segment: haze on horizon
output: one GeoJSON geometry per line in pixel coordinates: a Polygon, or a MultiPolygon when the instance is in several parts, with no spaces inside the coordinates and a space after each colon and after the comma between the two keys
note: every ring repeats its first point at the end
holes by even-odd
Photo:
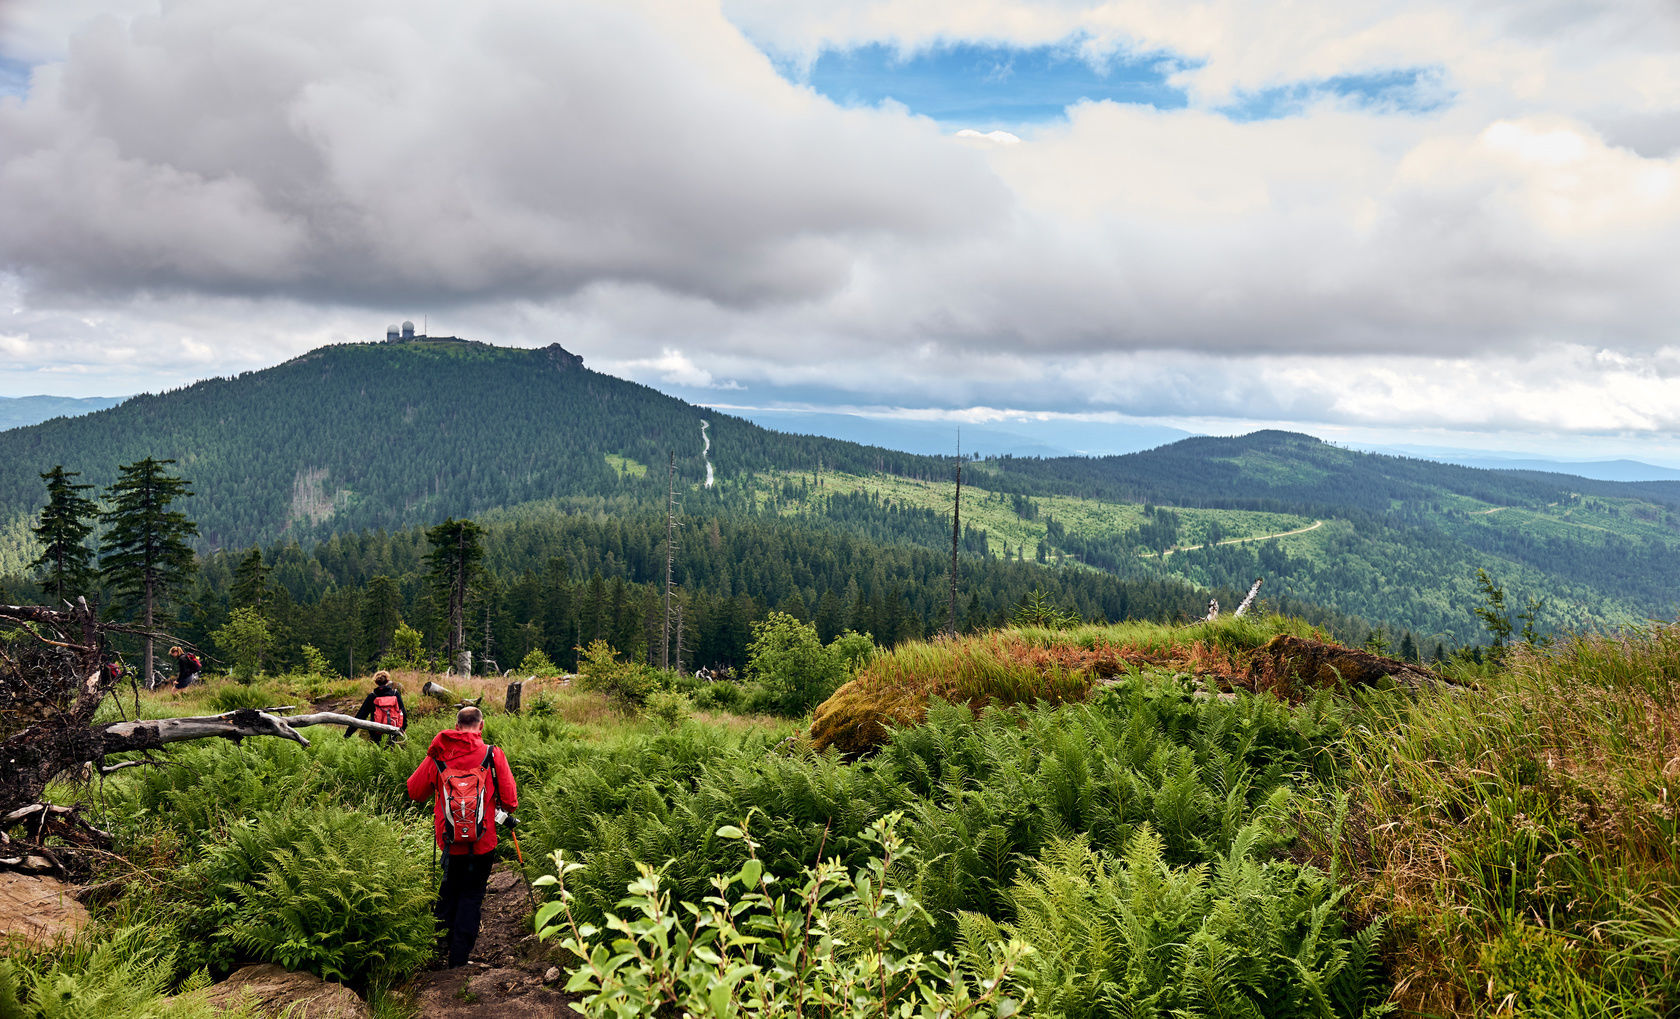
{"type": "Polygon", "coordinates": [[[0,15],[0,395],[118,395],[266,366],[330,341],[379,338],[386,323],[429,316],[431,332],[526,346],[560,341],[592,365],[710,405],[843,411],[978,424],[1152,422],[1218,435],[1281,426],[1344,442],[1422,444],[1680,462],[1680,290],[1670,280],[1680,247],[1680,15],[1671,2],[1307,0],[1279,19],[1274,5],[1234,2],[724,2],[260,2],[256,0],[12,0],[0,15]]]}

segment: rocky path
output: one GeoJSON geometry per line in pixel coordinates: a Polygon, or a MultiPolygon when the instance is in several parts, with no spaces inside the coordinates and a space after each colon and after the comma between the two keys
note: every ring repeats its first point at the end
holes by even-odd
{"type": "Polygon", "coordinates": [[[421,1016],[432,1019],[518,1019],[575,1015],[569,1004],[576,999],[560,990],[563,978],[552,984],[545,983],[545,975],[556,963],[558,954],[537,940],[533,932],[531,903],[522,877],[512,868],[493,872],[484,904],[481,932],[468,966],[424,972],[412,981],[406,991],[421,1016]]]}

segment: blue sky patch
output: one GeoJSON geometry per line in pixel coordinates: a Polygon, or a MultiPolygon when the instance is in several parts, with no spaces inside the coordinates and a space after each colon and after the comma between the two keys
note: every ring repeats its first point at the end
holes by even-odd
{"type": "MultiPolygon", "coordinates": [[[[1067,107],[1084,99],[1146,105],[1165,110],[1186,107],[1187,95],[1166,80],[1177,69],[1194,65],[1165,54],[1117,55],[1100,68],[1083,57],[1075,40],[1057,45],[1021,47],[966,42],[946,44],[904,55],[894,46],[879,43],[822,52],[805,77],[783,64],[783,73],[810,86],[842,106],[876,106],[889,99],[952,128],[1004,129],[1061,119],[1067,107]]],[[[1406,68],[1293,83],[1246,95],[1217,111],[1237,121],[1253,121],[1293,116],[1328,96],[1367,108],[1396,112],[1428,112],[1448,104],[1452,97],[1435,68],[1406,68]]]]}
{"type": "Polygon", "coordinates": [[[0,95],[11,95],[24,96],[28,93],[30,75],[33,69],[31,65],[0,55],[0,95]]]}
{"type": "Polygon", "coordinates": [[[972,43],[952,43],[902,56],[896,47],[880,44],[822,52],[804,82],[842,106],[874,106],[891,99],[913,112],[951,126],[985,130],[1047,121],[1063,117],[1066,107],[1083,99],[1106,100],[1174,109],[1187,105],[1184,93],[1166,83],[1174,67],[1158,56],[1116,57],[1100,70],[1084,59],[1072,44],[1024,48],[972,43]]]}
{"type": "Polygon", "coordinates": [[[1247,121],[1274,119],[1298,114],[1311,104],[1327,97],[1347,100],[1358,106],[1392,112],[1421,113],[1438,109],[1450,103],[1451,95],[1436,69],[1410,68],[1356,75],[1348,75],[1272,88],[1245,96],[1235,103],[1219,109],[1232,120],[1247,121]]]}

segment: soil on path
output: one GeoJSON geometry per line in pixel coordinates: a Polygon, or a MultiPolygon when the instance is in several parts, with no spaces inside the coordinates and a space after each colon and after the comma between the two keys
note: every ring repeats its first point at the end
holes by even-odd
{"type": "Polygon", "coordinates": [[[481,930],[468,966],[421,973],[405,991],[425,1019],[518,1019],[575,1015],[569,1004],[577,998],[560,990],[564,978],[551,985],[544,982],[545,973],[559,962],[558,953],[537,940],[533,932],[531,902],[524,880],[515,868],[494,871],[484,900],[481,930]]]}

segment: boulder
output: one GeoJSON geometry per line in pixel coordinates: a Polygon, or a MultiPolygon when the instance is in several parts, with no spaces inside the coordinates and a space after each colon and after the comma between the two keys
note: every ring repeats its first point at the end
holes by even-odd
{"type": "Polygon", "coordinates": [[[44,945],[78,935],[91,922],[87,909],[73,896],[73,887],[51,876],[0,872],[0,943],[10,936],[19,937],[28,942],[44,945]]]}
{"type": "Polygon", "coordinates": [[[264,1015],[289,1019],[372,1019],[372,1013],[367,1004],[351,990],[340,984],[325,981],[311,974],[288,971],[273,963],[245,967],[232,973],[227,980],[205,989],[207,1000],[221,1010],[253,1006],[264,1015]]]}

